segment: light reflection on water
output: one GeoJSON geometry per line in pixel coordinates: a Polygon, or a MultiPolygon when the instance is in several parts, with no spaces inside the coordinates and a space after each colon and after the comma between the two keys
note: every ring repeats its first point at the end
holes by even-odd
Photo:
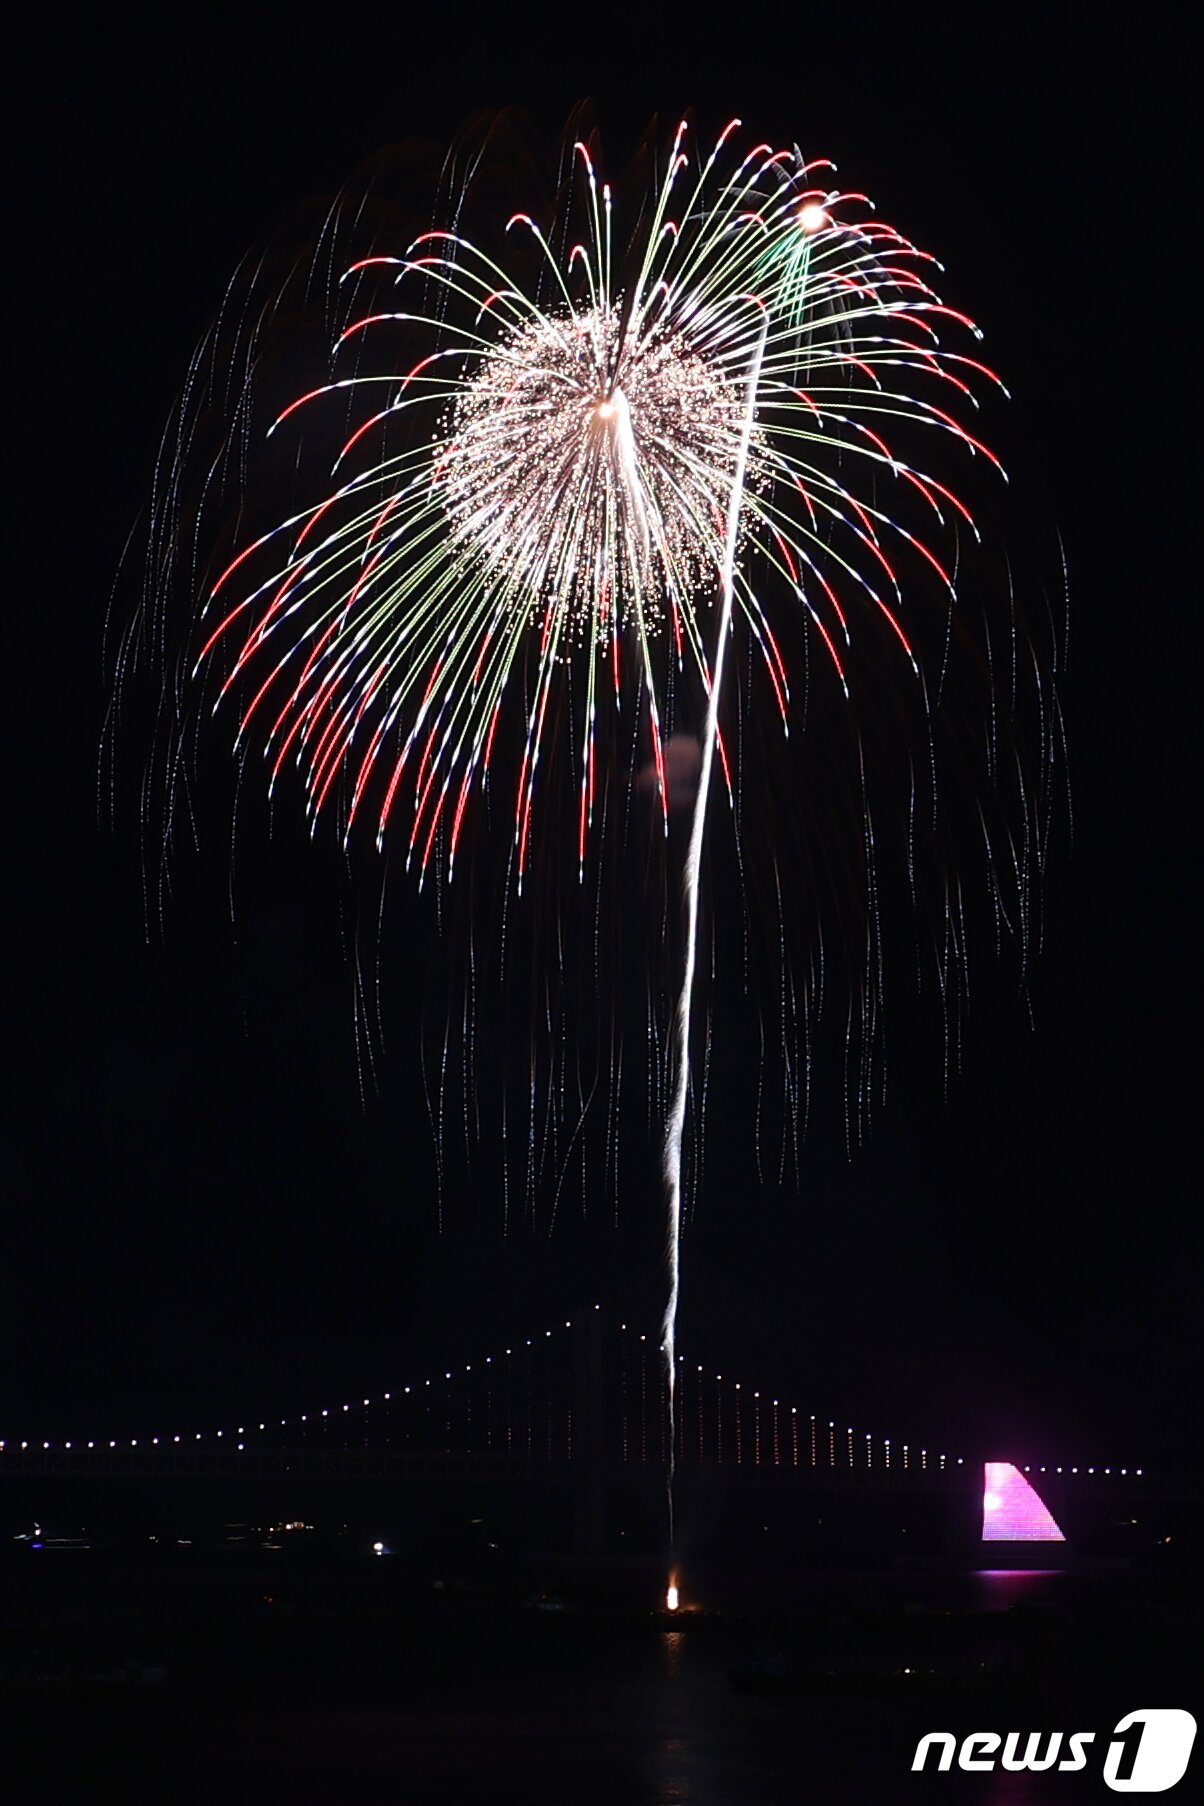
{"type": "Polygon", "coordinates": [[[663,1632],[660,1637],[661,1670],[657,1704],[660,1727],[653,1773],[657,1801],[663,1806],[693,1806],[694,1796],[689,1771],[694,1755],[691,1739],[687,1737],[683,1723],[682,1672],[686,1641],[685,1632],[675,1630],[663,1632]]]}
{"type": "Polygon", "coordinates": [[[1061,1569],[1006,1570],[1000,1569],[981,1569],[969,1574],[976,1609],[988,1611],[1008,1611],[1016,1607],[1053,1606],[1061,1603],[1065,1595],[1067,1572],[1061,1569]]]}
{"type": "MultiPolygon", "coordinates": [[[[930,1779],[909,1773],[918,1738],[930,1730],[1107,1727],[1111,1709],[1140,1704],[1143,1652],[1158,1649],[1158,1638],[1129,1636],[1126,1614],[1136,1600],[1162,1610],[1161,1597],[1129,1576],[987,1570],[930,1576],[817,1577],[804,1615],[739,1621],[700,1613],[672,1629],[565,1617],[532,1623],[468,1608],[423,1631],[400,1622],[371,1654],[348,1648],[355,1674],[326,1665],[312,1681],[301,1671],[279,1684],[257,1667],[254,1685],[226,1695],[211,1676],[202,1687],[174,1681],[157,1723],[159,1756],[145,1738],[145,1701],[104,1701],[115,1764],[160,1763],[154,1774],[129,1775],[128,1798],[180,1799],[184,1806],[319,1806],[511,1806],[908,1806],[1080,1806],[1109,1798],[1097,1772],[1066,1777],[948,1772],[930,1779]],[[1031,1644],[1062,1686],[1064,1657],[1071,1677],[1071,1700],[1005,1694],[903,1697],[869,1686],[760,1695],[733,1690],[732,1669],[779,1660],[786,1673],[855,1666],[868,1649],[866,1626],[881,1607],[892,1648],[915,1632],[913,1613],[1007,1612],[1020,1605],[1021,1652],[1031,1644]],[[1073,1600],[1089,1607],[1088,1633],[1079,1638],[1045,1619],[1043,1607],[1073,1600]],[[1103,1694],[1098,1659],[1100,1626],[1117,1626],[1103,1694]]],[[[297,1627],[281,1622],[277,1660],[286,1662],[297,1627]]]]}

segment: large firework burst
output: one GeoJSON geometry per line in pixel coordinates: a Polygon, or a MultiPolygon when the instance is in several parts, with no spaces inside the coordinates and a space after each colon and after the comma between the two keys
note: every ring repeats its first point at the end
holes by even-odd
{"type": "Polygon", "coordinates": [[[121,650],[122,687],[142,654],[169,671],[158,782],[145,787],[167,849],[190,802],[202,697],[236,727],[244,780],[263,756],[272,797],[302,789],[311,826],[370,853],[374,842],[460,897],[440,918],[468,955],[432,978],[432,1120],[482,1134],[482,1070],[524,1033],[530,1052],[500,1079],[504,1173],[520,1147],[530,1208],[542,1173],[560,1187],[589,1110],[596,1096],[613,1192],[625,1034],[647,1029],[649,1123],[684,1115],[683,1066],[670,1058],[684,953],[673,892],[687,865],[708,746],[733,832],[709,835],[708,859],[733,849],[746,913],[738,931],[762,1063],[783,1073],[781,1160],[807,1118],[812,1031],[844,965],[854,998],[842,1031],[847,1136],[858,1139],[880,1092],[886,934],[905,917],[901,963],[935,972],[952,1057],[966,998],[966,861],[984,871],[995,936],[1028,958],[1060,733],[1047,657],[1029,655],[1009,584],[958,576],[976,529],[959,490],[976,463],[996,483],[995,459],[967,425],[995,377],[976,355],[976,328],[936,294],[937,264],[795,149],[741,148],[734,124],[700,157],[684,126],[647,175],[609,188],[592,134],[571,136],[554,201],[512,192],[521,161],[497,124],[458,161],[407,233],[349,194],[285,266],[248,265],[197,357],[165,448],[151,519],[146,602],[121,650]],[[623,938],[646,941],[641,999],[619,960],[623,938]],[[881,908],[891,870],[908,909],[881,908]],[[731,650],[724,698],[715,681],[722,647],[731,650]],[[504,938],[505,961],[477,957],[504,938]],[[487,965],[503,974],[489,1006],[487,965]]]}
{"type": "Polygon", "coordinates": [[[727,130],[700,170],[689,163],[682,130],[633,242],[615,258],[610,187],[599,184],[586,146],[575,146],[585,201],[547,232],[527,213],[507,223],[535,243],[536,277],[517,273],[455,230],[427,231],[402,254],[363,258],[347,274],[353,314],[337,337],[336,356],[357,362],[282,411],[276,431],[320,405],[360,410],[336,458],[338,487],[239,553],[214,586],[199,671],[236,642],[221,693],[241,688],[240,739],[260,730],[274,780],[289,759],[302,767],[312,817],[333,805],[345,831],[369,810],[382,837],[408,794],[407,846],[423,872],[441,850],[451,871],[473,791],[486,784],[503,715],[523,724],[524,748],[512,805],[516,878],[525,873],[549,719],[576,748],[577,856],[584,862],[594,802],[599,687],[633,687],[647,711],[660,796],[669,813],[663,754],[667,663],[709,691],[713,652],[704,626],[717,595],[751,352],[768,320],[740,511],[734,606],[756,643],[785,724],[790,681],[771,616],[791,608],[809,620],[841,685],[852,635],[884,625],[913,665],[896,556],[902,545],[950,583],[939,556],[886,505],[883,478],[919,493],[936,523],[969,513],[949,488],[897,455],[885,436],[901,422],[937,429],[982,450],[935,393],[965,398],[984,365],[940,347],[938,322],[970,323],[943,306],[921,273],[927,261],[904,237],[870,218],[864,198],[813,185],[817,166],[759,145],[735,161],[727,130]],[[550,705],[571,677],[576,719],[550,705]],[[364,367],[370,337],[384,368],[364,367]]]}

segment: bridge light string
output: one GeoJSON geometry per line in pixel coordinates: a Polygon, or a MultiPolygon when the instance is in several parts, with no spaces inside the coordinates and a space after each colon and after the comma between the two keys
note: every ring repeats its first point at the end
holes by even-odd
{"type": "MultiPolygon", "coordinates": [[[[340,1407],[328,1406],[250,1425],[204,1431],[187,1431],[161,1436],[51,1440],[41,1439],[42,1452],[75,1452],[108,1448],[115,1451],[140,1447],[182,1446],[199,1442],[233,1440],[238,1451],[248,1452],[246,1438],[311,1424],[325,1428],[354,1409],[349,1402],[340,1407]]],[[[417,1380],[361,1400],[361,1408],[366,1411],[407,1397],[414,1397],[440,1383],[437,1377],[417,1380]]],[[[28,1451],[32,1445],[28,1438],[19,1442],[9,1438],[0,1440],[0,1458],[6,1453],[28,1451]]],[[[469,1362],[460,1367],[442,1371],[443,1384],[468,1377],[473,1371],[473,1363],[469,1362]]],[[[545,1330],[542,1337],[527,1338],[522,1345],[529,1349],[555,1337],[561,1326],[545,1330]]],[[[477,1364],[488,1368],[494,1364],[494,1356],[487,1356],[477,1364]]],[[[504,1359],[511,1359],[516,1343],[504,1350],[504,1359]]],[[[572,1330],[572,1320],[563,1322],[564,1331],[572,1330]]]]}
{"type": "MultiPolygon", "coordinates": [[[[690,1362],[686,1352],[676,1354],[683,1387],[686,1373],[695,1375],[699,1446],[703,1446],[708,1422],[714,1425],[714,1459],[744,1463],[746,1438],[750,1439],[753,1465],[783,1465],[782,1413],[789,1409],[792,1426],[790,1441],[791,1465],[803,1466],[798,1405],[784,1406],[780,1396],[772,1399],[768,1430],[763,1417],[762,1392],[715,1371],[708,1379],[706,1367],[690,1362]],[[774,1444],[775,1424],[777,1457],[765,1454],[774,1444]]],[[[632,1371],[639,1377],[640,1424],[645,1427],[648,1379],[657,1377],[653,1354],[663,1355],[663,1344],[654,1349],[647,1334],[628,1330],[626,1323],[619,1325],[624,1337],[619,1389],[624,1408],[622,1443],[625,1463],[633,1460],[630,1402],[633,1398],[632,1371]]],[[[845,1435],[846,1470],[874,1466],[873,1434],[848,1426],[845,1435]]],[[[820,1467],[819,1419],[813,1414],[808,1418],[810,1467],[820,1467]]],[[[829,1421],[829,1466],[836,1467],[834,1422],[829,1421]]],[[[883,1465],[891,1465],[886,1455],[892,1439],[880,1437],[883,1465]]],[[[927,1471],[928,1449],[921,1450],[921,1471],[927,1471]]],[[[686,1448],[684,1433],[677,1437],[680,1451],[686,1448]]],[[[644,1450],[639,1458],[642,1462],[651,1459],[644,1450]]],[[[700,1455],[699,1464],[706,1465],[706,1455],[700,1455]]],[[[891,1471],[903,1471],[896,1462],[891,1471]]],[[[942,1464],[952,1458],[941,1455],[942,1464]]]]}
{"type": "MultiPolygon", "coordinates": [[[[24,1454],[79,1454],[193,1447],[198,1443],[224,1443],[236,1453],[255,1453],[256,1438],[275,1436],[278,1431],[313,1425],[326,1430],[356,1408],[349,1402],[342,1405],[206,1431],[187,1431],[127,1437],[0,1439],[0,1460],[24,1454]]],[[[780,1465],[780,1441],[770,1444],[775,1451],[770,1461],[761,1461],[760,1390],[749,1388],[717,1371],[711,1377],[716,1462],[732,1454],[738,1464],[744,1460],[745,1399],[752,1400],[753,1465],[780,1465]],[[727,1388],[726,1420],[723,1406],[727,1388]],[[725,1430],[725,1420],[735,1439],[725,1430]]],[[[514,1339],[499,1355],[488,1355],[442,1371],[433,1378],[418,1379],[360,1399],[359,1408],[366,1412],[408,1399],[414,1400],[438,1386],[453,1386],[477,1373],[490,1385],[490,1373],[504,1366],[513,1367],[516,1349],[545,1348],[574,1327],[572,1318],[527,1338],[514,1339]]],[[[1077,1477],[1145,1477],[1143,1467],[1077,1463],[1025,1464],[1022,1471],[1077,1477]]],[[[660,1347],[647,1334],[639,1334],[636,1340],[641,1374],[660,1373],[660,1347]]],[[[620,1399],[631,1400],[628,1347],[632,1333],[621,1323],[620,1399]]],[[[819,1418],[809,1415],[811,1467],[820,1467],[819,1418]]],[[[701,1364],[693,1364],[698,1380],[697,1405],[701,1430],[706,1411],[704,1385],[708,1370],[701,1364]]],[[[621,1437],[625,1463],[630,1461],[632,1443],[628,1413],[624,1407],[621,1437]]],[[[848,1469],[856,1467],[853,1452],[858,1434],[851,1425],[846,1432],[849,1452],[848,1469]]],[[[792,1450],[798,1450],[797,1422],[799,1407],[790,1405],[792,1450]]],[[[873,1432],[861,1432],[867,1467],[872,1465],[873,1432]]],[[[963,1467],[965,1458],[936,1455],[940,1472],[950,1463],[963,1467]]],[[[919,1448],[919,1472],[926,1472],[931,1455],[926,1445],[919,1448]]],[[[565,1448],[571,1445],[571,1404],[566,1413],[565,1448]]],[[[907,1470],[910,1444],[903,1444],[904,1461],[891,1472],[907,1470]]],[[[882,1438],[884,1465],[889,1466],[890,1439],[882,1438]]],[[[678,1362],[684,1373],[687,1355],[679,1351],[678,1362]]],[[[647,1464],[649,1456],[645,1440],[640,1458],[647,1464]]],[[[772,1400],[774,1411],[782,1409],[780,1395],[772,1400]]],[[[545,1415],[543,1442],[547,1447],[548,1419],[545,1415]]],[[[835,1423],[828,1421],[829,1439],[835,1432],[835,1423]]]]}
{"type": "MultiPolygon", "coordinates": [[[[106,1446],[105,1439],[90,1439],[80,1444],[68,1438],[61,1444],[46,1440],[41,1441],[42,1452],[51,1452],[58,1448],[68,1452],[78,1449],[94,1450],[99,1446],[106,1446]]],[[[1144,1477],[1143,1468],[1133,1468],[1131,1476],[1129,1468],[1124,1466],[1114,1469],[1110,1465],[1099,1468],[1092,1466],[1081,1471],[1092,1476],[1144,1477]]],[[[1059,1475],[1081,1473],[1078,1465],[1067,1469],[1062,1465],[1051,1468],[1043,1464],[1036,1466],[1025,1464],[1022,1469],[1026,1473],[1037,1471],[1043,1474],[1052,1471],[1059,1475]]],[[[0,1455],[9,1452],[26,1452],[32,1447],[28,1439],[16,1442],[11,1439],[0,1439],[0,1455]]],[[[123,1439],[107,1439],[107,1447],[112,1450],[128,1447],[135,1450],[139,1445],[139,1439],[133,1438],[127,1442],[123,1439]]],[[[176,1434],[171,1439],[173,1444],[181,1444],[191,1439],[192,1433],[186,1435],[176,1434]]],[[[166,1439],[157,1437],[142,1440],[152,1446],[160,1446],[166,1439]]],[[[289,1421],[306,1422],[306,1413],[295,1420],[281,1420],[281,1427],[287,1427],[289,1421]]],[[[948,1458],[943,1454],[938,1457],[942,1471],[948,1458]]],[[[195,1441],[202,1441],[205,1433],[195,1432],[195,1441]]],[[[210,1432],[215,1439],[221,1439],[223,1431],[210,1432]]],[[[965,1459],[958,1457],[955,1465],[963,1466],[965,1459]]],[[[922,1454],[925,1463],[928,1455],[926,1449],[922,1454]]],[[[734,1391],[741,1391],[737,1383],[734,1391]]],[[[383,1394],[385,1400],[391,1395],[383,1394]]],[[[243,1449],[241,1442],[238,1449],[243,1449]]]]}

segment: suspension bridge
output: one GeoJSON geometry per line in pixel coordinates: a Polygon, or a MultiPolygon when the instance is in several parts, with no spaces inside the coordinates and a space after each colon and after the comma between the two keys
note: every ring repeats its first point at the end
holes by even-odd
{"type": "MultiPolygon", "coordinates": [[[[565,1499],[577,1547],[601,1550],[623,1501],[642,1500],[650,1517],[663,1500],[670,1455],[670,1420],[660,1339],[594,1306],[456,1367],[444,1367],[378,1391],[279,1415],[241,1415],[220,1426],[166,1426],[132,1435],[87,1435],[56,1439],[27,1434],[0,1438],[0,1482],[61,1479],[189,1482],[210,1479],[252,1483],[443,1488],[445,1492],[556,1489],[565,1499]]],[[[925,1500],[955,1514],[963,1535],[983,1526],[984,1455],[1007,1455],[1006,1466],[1059,1523],[1087,1505],[1107,1509],[1145,1479],[1141,1467],[1024,1462],[1022,1450],[958,1452],[857,1426],[832,1411],[816,1410],[682,1353],[677,1359],[673,1465],[682,1504],[714,1517],[717,1501],[807,1494],[854,1517],[873,1499],[906,1524],[925,1500]]]]}

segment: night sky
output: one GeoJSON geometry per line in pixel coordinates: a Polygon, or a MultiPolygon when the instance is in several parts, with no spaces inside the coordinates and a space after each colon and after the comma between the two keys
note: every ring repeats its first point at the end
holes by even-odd
{"type": "MultiPolygon", "coordinates": [[[[1065,540],[1071,584],[1070,668],[1064,684],[1075,827],[1056,836],[1030,1029],[1002,986],[983,985],[961,1074],[942,1098],[939,1053],[892,1038],[892,1102],[853,1161],[822,1119],[804,1150],[801,1186],[758,1185],[748,1174],[747,1125],[715,1110],[709,1169],[687,1252],[682,1346],[861,1425],[965,1448],[1198,1467],[1190,1404],[1199,1296],[1195,764],[1199,629],[1193,332],[1200,280],[1192,9],[1143,5],[1122,31],[1097,6],[898,8],[888,24],[868,11],[734,10],[724,34],[586,9],[587,54],[522,10],[415,21],[410,7],[106,9],[66,31],[28,26],[13,62],[9,253],[16,270],[6,366],[9,1004],[0,1435],[172,1429],[389,1385],[596,1297],[655,1319],[661,1227],[655,1185],[636,1183],[618,1234],[605,1208],[503,1241],[496,1184],[452,1170],[439,1229],[426,1110],[408,1080],[405,1010],[388,1025],[398,1055],[379,1096],[361,1104],[336,874],[298,828],[252,858],[232,929],[222,833],[182,860],[162,938],[143,938],[135,794],[114,831],[98,823],[95,775],[109,682],[103,635],[118,560],[150,487],[157,440],[195,345],[246,247],[340,185],[378,148],[415,136],[443,145],[478,107],[517,104],[548,139],[588,95],[620,169],[650,118],[692,106],[712,131],[737,112],[757,135],[823,155],[946,264],[945,297],[973,312],[1012,394],[1008,455],[1065,540]]],[[[220,799],[229,772],[209,768],[200,780],[220,799]]]]}

